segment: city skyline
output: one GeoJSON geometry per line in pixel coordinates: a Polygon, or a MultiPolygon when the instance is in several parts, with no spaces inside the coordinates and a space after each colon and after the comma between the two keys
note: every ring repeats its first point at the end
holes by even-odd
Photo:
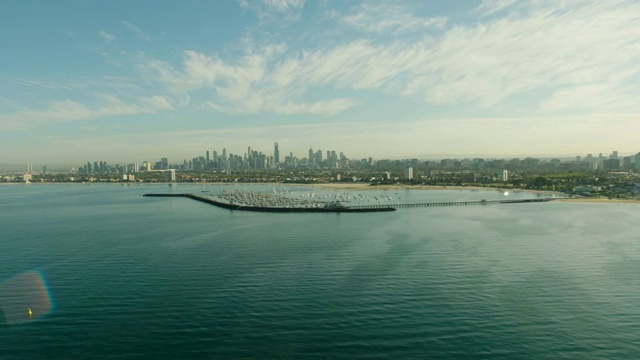
{"type": "Polygon", "coordinates": [[[299,153],[289,151],[286,143],[283,152],[279,143],[276,141],[271,144],[271,148],[265,149],[250,145],[233,147],[236,151],[231,150],[222,144],[217,148],[201,149],[196,153],[190,154],[183,158],[169,158],[163,154],[157,154],[143,158],[131,152],[126,159],[114,159],[108,154],[103,154],[93,158],[87,158],[77,163],[67,161],[63,162],[55,161],[51,162],[35,160],[24,163],[6,163],[0,162],[0,171],[23,171],[25,165],[28,173],[33,171],[35,163],[36,168],[47,167],[52,171],[65,171],[78,168],[78,164],[93,163],[103,163],[110,166],[117,165],[138,166],[142,169],[147,163],[154,167],[161,161],[166,165],[171,165],[177,169],[183,168],[185,164],[197,163],[206,164],[222,160],[240,159],[240,161],[256,161],[260,157],[267,162],[264,169],[273,169],[278,163],[280,168],[289,168],[294,160],[301,165],[314,165],[315,159],[331,159],[333,163],[337,161],[358,162],[366,160],[374,163],[378,161],[416,161],[421,162],[428,161],[481,159],[492,160],[514,160],[530,158],[546,161],[569,161],[592,158],[599,159],[611,158],[622,159],[628,156],[633,164],[640,163],[640,151],[623,152],[616,150],[592,151],[585,153],[560,155],[554,154],[513,154],[505,155],[483,154],[431,154],[420,156],[405,156],[401,157],[385,156],[374,157],[367,154],[360,156],[355,156],[341,149],[331,149],[320,147],[311,147],[299,153]]]}
{"type": "Polygon", "coordinates": [[[0,34],[5,52],[0,69],[0,164],[44,164],[76,166],[92,158],[124,163],[136,159],[188,159],[205,151],[226,147],[230,153],[243,154],[248,145],[271,152],[274,141],[280,143],[280,154],[303,154],[309,149],[339,149],[353,158],[471,157],[573,156],[613,148],[624,154],[635,154],[640,120],[640,46],[640,4],[633,1],[613,0],[605,3],[595,1],[551,2],[498,0],[438,2],[404,1],[313,2],[300,0],[239,1],[197,4],[173,2],[84,2],[48,3],[14,2],[2,4],[0,34]]]}
{"type": "MultiPolygon", "coordinates": [[[[170,159],[161,155],[141,160],[132,157],[123,161],[108,161],[104,156],[97,159],[89,159],[81,164],[63,165],[47,163],[36,163],[36,168],[44,168],[45,174],[48,165],[50,171],[58,172],[75,171],[83,171],[91,173],[93,169],[103,169],[110,167],[113,171],[117,168],[127,168],[126,172],[136,173],[139,171],[167,169],[204,171],[208,170],[283,169],[294,169],[299,167],[326,168],[330,169],[349,168],[350,164],[359,164],[366,161],[371,165],[381,162],[399,161],[411,163],[457,161],[466,162],[480,160],[485,161],[501,160],[512,161],[533,159],[545,162],[553,161],[599,164],[598,168],[603,168],[603,160],[614,159],[618,161],[617,165],[609,165],[609,167],[619,166],[622,170],[639,169],[640,159],[640,152],[623,153],[613,149],[608,152],[592,152],[585,154],[576,154],[565,156],[510,156],[506,157],[473,155],[460,157],[450,156],[409,157],[399,158],[384,157],[376,158],[370,156],[358,157],[353,157],[339,149],[333,149],[309,148],[307,152],[300,154],[292,152],[280,153],[279,142],[274,142],[272,151],[257,148],[248,145],[245,152],[235,153],[225,148],[201,150],[201,152],[182,159],[170,159]]],[[[0,172],[13,171],[21,172],[26,165],[0,163],[0,172]]],[[[33,161],[26,164],[27,173],[40,173],[34,170],[33,161]]]]}

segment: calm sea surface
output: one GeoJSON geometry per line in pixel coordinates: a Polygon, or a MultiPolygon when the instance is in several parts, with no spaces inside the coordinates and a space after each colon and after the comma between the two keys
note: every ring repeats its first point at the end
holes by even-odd
{"type": "MultiPolygon", "coordinates": [[[[0,359],[125,358],[310,359],[424,359],[428,358],[511,359],[640,359],[640,204],[551,203],[403,209],[390,213],[322,214],[280,214],[231,211],[183,198],[141,198],[142,193],[217,191],[224,189],[271,192],[274,186],[62,185],[0,185],[0,306],[6,314],[0,314],[0,359]],[[27,299],[16,318],[12,306],[29,285],[34,273],[40,275],[50,297],[52,309],[45,315],[27,299]],[[37,310],[29,320],[26,312],[30,306],[37,310]]],[[[496,191],[347,190],[354,201],[418,202],[504,199],[504,193],[496,191]]],[[[295,196],[336,193],[312,188],[290,187],[295,196]]],[[[540,195],[513,192],[507,198],[528,198],[540,195]]]]}

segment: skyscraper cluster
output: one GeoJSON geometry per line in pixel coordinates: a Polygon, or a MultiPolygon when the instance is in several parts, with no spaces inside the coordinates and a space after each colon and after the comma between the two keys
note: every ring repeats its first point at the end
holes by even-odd
{"type": "MultiPolygon", "coordinates": [[[[374,160],[370,157],[359,160],[350,160],[341,152],[309,149],[306,157],[298,158],[291,152],[283,157],[277,141],[273,146],[273,152],[269,154],[258,151],[249,146],[243,155],[228,153],[225,147],[220,153],[216,150],[206,150],[202,156],[195,157],[190,160],[184,159],[182,163],[170,164],[167,157],[155,162],[143,161],[140,167],[138,163],[123,165],[112,165],[104,161],[89,162],[79,167],[79,172],[87,174],[134,173],[141,171],[164,171],[172,169],[184,171],[201,171],[254,170],[313,169],[339,169],[343,168],[366,169],[376,168],[383,169],[395,169],[411,167],[412,169],[425,168],[464,169],[490,169],[501,168],[513,171],[528,169],[539,169],[590,170],[619,171],[640,170],[640,152],[634,155],[621,157],[616,150],[606,157],[601,153],[597,156],[590,154],[584,156],[576,156],[573,161],[562,161],[558,159],[537,159],[533,158],[517,159],[443,159],[439,161],[428,161],[420,162],[416,159],[394,160],[374,160]]],[[[414,173],[405,173],[405,178],[413,178],[414,173]]],[[[28,164],[28,173],[32,173],[32,165],[28,164]]]]}
{"type": "Polygon", "coordinates": [[[325,157],[322,150],[317,150],[309,149],[309,156],[301,158],[295,157],[291,151],[288,155],[282,158],[278,142],[274,143],[273,153],[267,154],[260,151],[254,150],[251,146],[247,147],[247,152],[241,155],[230,153],[228,155],[225,147],[220,154],[216,151],[206,151],[204,156],[195,157],[190,160],[184,159],[180,169],[185,170],[199,171],[206,170],[239,170],[262,169],[280,169],[306,167],[320,167],[335,168],[346,167],[349,165],[349,161],[342,151],[338,154],[335,150],[327,151],[325,157]]]}

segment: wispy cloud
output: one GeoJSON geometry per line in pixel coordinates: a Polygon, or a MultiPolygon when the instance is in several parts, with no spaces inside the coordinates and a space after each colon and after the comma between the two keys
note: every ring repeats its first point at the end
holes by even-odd
{"type": "Polygon", "coordinates": [[[305,0],[240,0],[239,3],[242,8],[248,9],[256,12],[259,17],[263,18],[272,16],[276,16],[280,17],[284,16],[289,20],[293,20],[298,19],[301,11],[305,4],[305,0]]]}
{"type": "Polygon", "coordinates": [[[137,26],[127,21],[122,21],[121,23],[130,31],[140,38],[146,41],[150,41],[151,37],[137,26]]]}
{"type": "Polygon", "coordinates": [[[22,130],[32,128],[38,125],[65,122],[88,120],[104,117],[115,116],[132,115],[146,113],[152,113],[162,110],[170,110],[174,108],[167,99],[161,96],[155,96],[137,99],[135,103],[127,103],[120,99],[110,95],[103,94],[98,96],[91,105],[72,100],[63,100],[50,102],[48,105],[42,108],[27,108],[13,113],[5,114],[0,114],[0,129],[9,131],[12,130],[22,130]]]}
{"type": "Polygon", "coordinates": [[[262,3],[266,6],[277,11],[282,12],[287,12],[293,10],[301,9],[306,1],[304,0],[262,0],[262,3]]]}
{"type": "Polygon", "coordinates": [[[115,36],[106,32],[107,31],[102,30],[98,30],[97,32],[100,37],[107,42],[110,42],[114,40],[115,38],[115,36]]]}
{"type": "Polygon", "coordinates": [[[541,110],[545,112],[551,112],[563,110],[572,110],[576,109],[580,110],[595,111],[628,112],[638,109],[637,90],[629,86],[618,86],[608,83],[599,83],[597,84],[590,84],[572,87],[556,91],[547,99],[540,104],[541,110]]]}
{"type": "Polygon", "coordinates": [[[120,76],[104,76],[96,78],[76,78],[72,79],[62,78],[49,78],[43,77],[35,79],[20,77],[15,77],[9,78],[7,82],[7,87],[10,91],[37,90],[48,92],[53,92],[60,97],[64,97],[63,93],[76,94],[89,91],[93,93],[108,93],[120,96],[130,96],[133,91],[139,94],[142,90],[139,79],[120,76]]]}
{"type": "Polygon", "coordinates": [[[516,0],[483,0],[476,10],[486,16],[496,13],[508,8],[516,3],[516,0]]]}
{"type": "MultiPolygon", "coordinates": [[[[378,34],[391,31],[423,35],[419,36],[398,36],[391,42],[383,42],[373,38],[351,40],[344,43],[307,50],[291,51],[285,43],[269,44],[249,51],[240,57],[223,59],[216,55],[207,55],[194,51],[185,51],[182,64],[173,65],[158,59],[142,59],[139,69],[175,93],[187,93],[200,89],[214,89],[213,96],[201,103],[215,110],[232,113],[336,114],[359,104],[359,90],[380,90],[393,95],[401,94],[436,105],[468,104],[474,106],[499,110],[508,105],[510,97],[532,91],[555,95],[537,100],[528,100],[528,111],[561,111],[569,108],[569,91],[588,97],[570,107],[574,109],[593,107],[580,105],[599,103],[601,92],[585,90],[594,88],[610,92],[617,88],[627,89],[616,93],[615,104],[625,104],[628,110],[637,109],[630,100],[636,98],[640,88],[631,80],[639,73],[640,51],[637,40],[640,32],[640,4],[612,0],[612,2],[572,2],[544,3],[536,1],[519,4],[519,12],[468,25],[449,24],[442,20],[419,18],[406,12],[401,5],[388,5],[377,10],[366,3],[338,21],[378,34]],[[424,28],[442,27],[438,34],[423,34],[424,28]],[[386,19],[380,14],[388,8],[395,19],[386,19]],[[340,90],[341,97],[331,96],[336,90],[340,90]],[[379,14],[370,18],[361,14],[379,14]]],[[[484,2],[481,7],[504,8],[512,4],[507,1],[484,2]]]]}
{"type": "MultiPolygon", "coordinates": [[[[640,49],[637,45],[637,35],[640,31],[640,8],[637,3],[624,3],[570,2],[544,3],[533,1],[522,4],[520,12],[477,24],[449,26],[441,36],[429,36],[417,41],[406,41],[399,38],[391,44],[377,45],[370,41],[354,41],[327,51],[317,51],[309,54],[299,61],[293,60],[294,67],[341,88],[377,88],[400,89],[404,94],[421,96],[429,103],[440,105],[459,103],[473,103],[482,107],[497,107],[504,103],[510,96],[538,89],[547,91],[559,87],[598,83],[623,86],[637,71],[637,63],[640,58],[640,49]]],[[[364,22],[358,26],[365,29],[392,28],[391,26],[379,26],[376,18],[356,17],[364,22]]],[[[512,3],[506,1],[483,2],[484,7],[505,8],[512,3]]],[[[345,19],[355,22],[348,14],[345,19]]]]}
{"type": "Polygon", "coordinates": [[[332,115],[354,106],[356,101],[344,98],[334,98],[308,102],[303,100],[304,90],[298,92],[287,84],[280,81],[277,74],[269,74],[273,58],[284,50],[280,44],[266,47],[255,53],[247,54],[234,64],[229,64],[216,56],[209,56],[193,51],[186,51],[184,60],[179,69],[175,69],[164,62],[152,59],[140,63],[140,69],[176,93],[185,93],[200,89],[214,89],[216,97],[203,103],[207,107],[221,112],[247,114],[264,112],[289,115],[302,113],[332,115]]]}
{"type": "Polygon", "coordinates": [[[422,17],[414,15],[408,8],[406,4],[386,1],[378,2],[366,1],[355,7],[353,12],[344,16],[334,13],[333,16],[336,17],[343,23],[365,32],[384,33],[389,33],[396,34],[410,32],[432,28],[442,28],[447,22],[447,17],[422,17]]]}

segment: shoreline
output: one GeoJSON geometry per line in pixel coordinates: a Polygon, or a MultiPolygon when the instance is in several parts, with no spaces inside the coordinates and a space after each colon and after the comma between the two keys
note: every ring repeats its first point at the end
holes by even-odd
{"type": "Polygon", "coordinates": [[[610,199],[602,197],[568,197],[565,193],[554,191],[505,188],[493,187],[471,186],[447,186],[425,185],[408,185],[396,184],[372,185],[365,183],[330,183],[310,184],[288,183],[225,183],[221,182],[199,183],[101,183],[97,182],[85,183],[66,183],[58,182],[36,183],[9,183],[0,183],[0,186],[7,185],[11,186],[26,185],[47,185],[64,184],[93,185],[136,185],[157,184],[184,185],[255,185],[278,186],[298,186],[314,188],[325,190],[337,190],[341,191],[350,190],[359,191],[382,190],[447,190],[456,191],[465,190],[474,191],[525,192],[537,194],[545,194],[558,197],[552,201],[579,203],[620,204],[640,204],[640,199],[610,199]]]}
{"type": "Polygon", "coordinates": [[[328,189],[343,190],[347,189],[354,190],[361,190],[365,191],[370,190],[441,190],[466,190],[475,191],[524,192],[538,194],[545,194],[555,196],[560,196],[557,198],[553,198],[553,201],[580,203],[620,204],[640,204],[640,199],[611,199],[600,197],[570,197],[565,193],[556,191],[502,188],[496,187],[466,186],[445,186],[423,185],[382,185],[356,184],[338,184],[331,183],[327,184],[314,184],[313,187],[328,189]]]}
{"type": "Polygon", "coordinates": [[[449,186],[427,185],[400,185],[394,184],[384,185],[354,184],[341,184],[329,183],[327,184],[316,184],[308,185],[313,187],[342,190],[346,189],[359,190],[465,190],[476,191],[523,192],[567,196],[564,193],[555,191],[520,189],[493,187],[471,186],[449,186]]]}
{"type": "Polygon", "coordinates": [[[579,203],[589,203],[612,204],[640,204],[640,199],[611,199],[599,197],[592,198],[564,198],[554,199],[554,201],[566,202],[579,203]]]}

